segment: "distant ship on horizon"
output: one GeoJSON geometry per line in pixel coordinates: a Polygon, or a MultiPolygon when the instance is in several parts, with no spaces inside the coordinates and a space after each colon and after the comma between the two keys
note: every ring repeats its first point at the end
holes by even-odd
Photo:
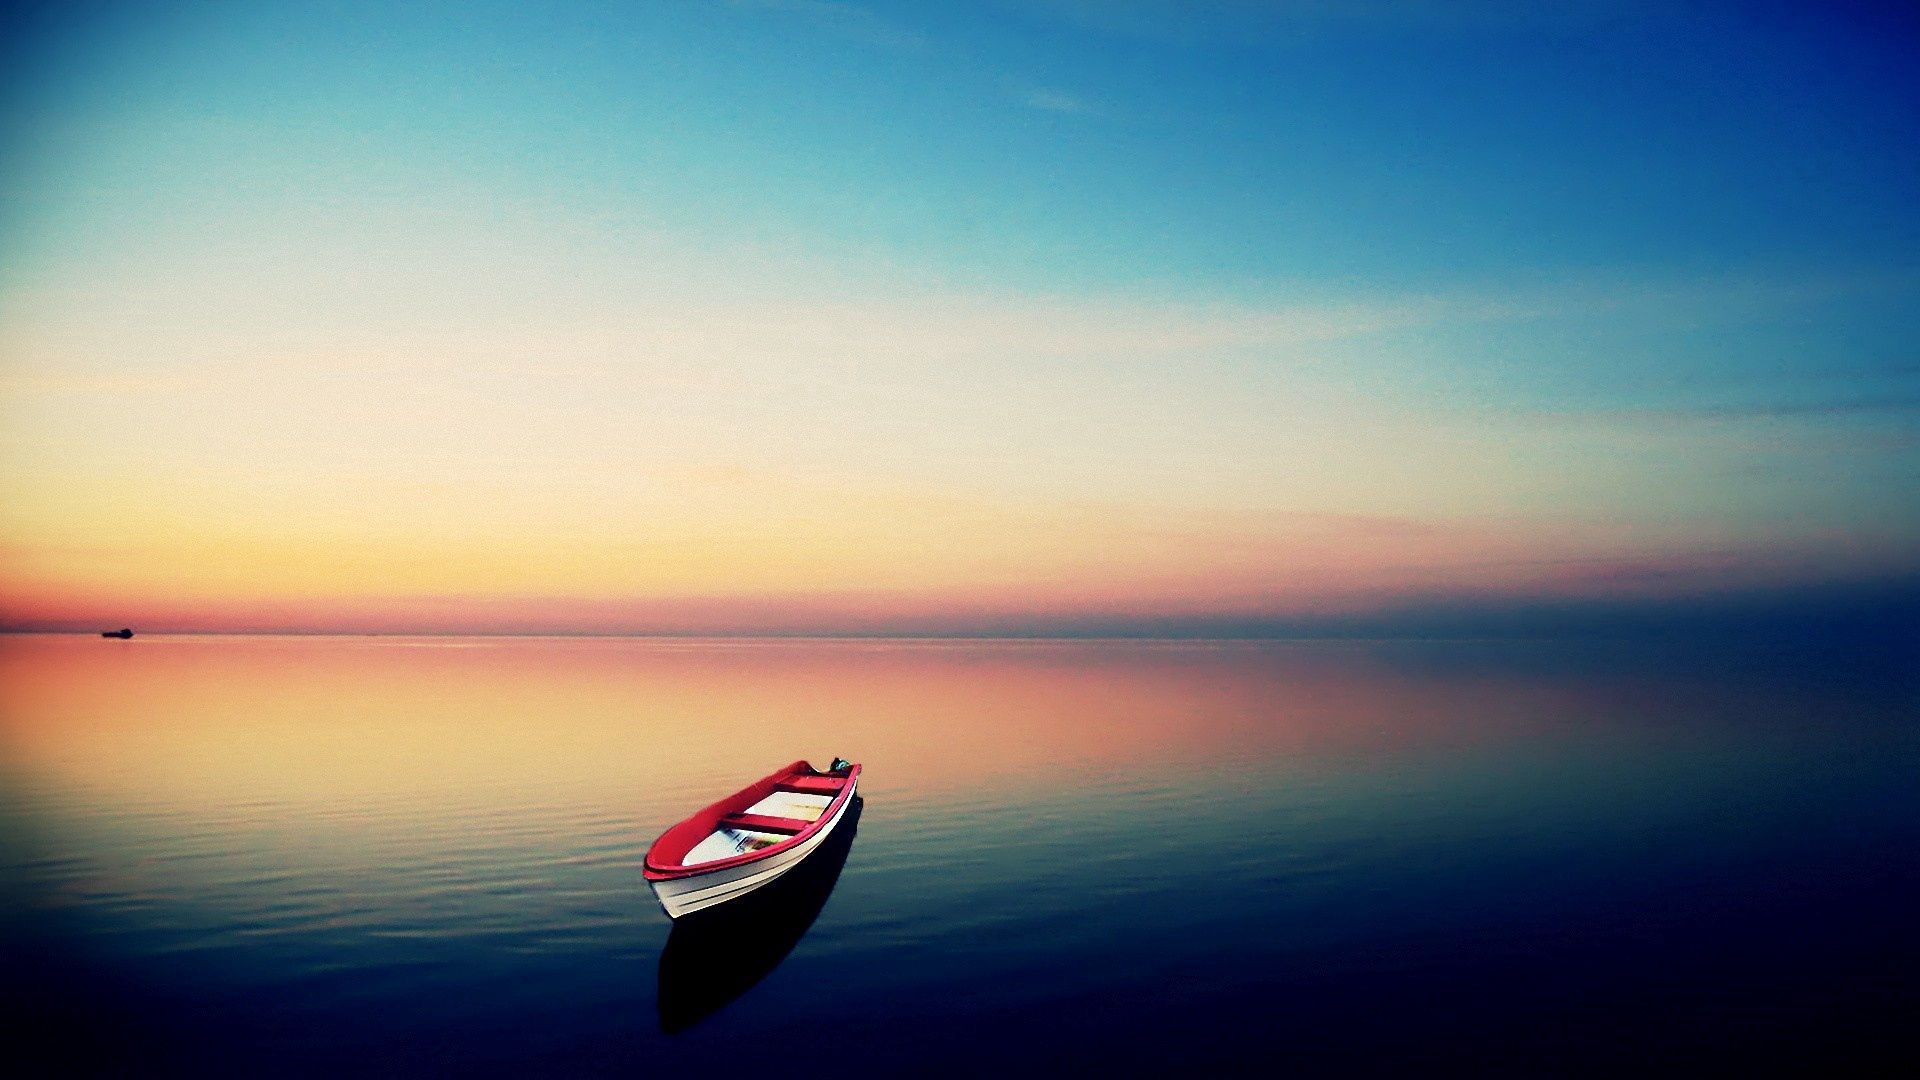
{"type": "Polygon", "coordinates": [[[102,632],[100,636],[104,638],[131,639],[134,635],[134,630],[124,627],[116,631],[108,631],[102,632]]]}

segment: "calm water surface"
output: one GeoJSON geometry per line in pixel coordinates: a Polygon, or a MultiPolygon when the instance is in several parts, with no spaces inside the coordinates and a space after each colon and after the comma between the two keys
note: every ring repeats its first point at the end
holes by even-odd
{"type": "Polygon", "coordinates": [[[1829,656],[1540,644],[1159,643],[15,637],[0,639],[0,906],[7,1016],[26,1025],[15,1052],[56,1051],[64,1071],[636,1074],[689,1066],[724,1074],[770,1059],[856,1054],[863,1069],[972,1073],[1080,1066],[1132,1073],[1215,1068],[1353,1073],[1457,1063],[1525,1073],[1833,1061],[1912,1051],[1914,916],[1920,885],[1920,752],[1912,671],[1829,656]],[[793,758],[862,760],[865,804],[847,842],[746,917],[697,932],[669,927],[638,873],[647,843],[680,816],[793,758]]]}

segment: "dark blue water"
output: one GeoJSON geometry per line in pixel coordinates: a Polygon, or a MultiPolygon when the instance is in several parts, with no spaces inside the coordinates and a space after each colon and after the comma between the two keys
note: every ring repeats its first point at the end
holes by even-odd
{"type": "Polygon", "coordinates": [[[1901,661],[1795,649],[1648,649],[1615,644],[870,642],[139,638],[131,640],[0,638],[6,1016],[20,1027],[13,1046],[70,1072],[489,1074],[735,1073],[770,1063],[963,1073],[1051,1069],[1366,1072],[1449,1066],[1519,1074],[1913,1063],[1915,901],[1920,899],[1920,756],[1914,672],[1901,661]],[[861,816],[804,874],[713,924],[669,926],[639,876],[647,842],[681,815],[797,756],[865,763],[861,816]]]}

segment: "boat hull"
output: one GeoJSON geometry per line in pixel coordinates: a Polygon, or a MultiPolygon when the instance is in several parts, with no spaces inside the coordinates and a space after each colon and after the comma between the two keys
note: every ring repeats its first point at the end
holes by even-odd
{"type": "Polygon", "coordinates": [[[720,868],[711,872],[648,881],[656,898],[670,918],[677,919],[749,894],[775,881],[801,864],[838,828],[857,795],[857,778],[849,783],[845,798],[839,799],[831,816],[823,827],[793,847],[770,855],[764,859],[720,868]]]}

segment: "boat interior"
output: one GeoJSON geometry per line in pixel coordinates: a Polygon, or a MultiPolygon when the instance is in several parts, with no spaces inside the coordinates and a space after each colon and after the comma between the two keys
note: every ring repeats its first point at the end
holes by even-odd
{"type": "Polygon", "coordinates": [[[848,780],[844,777],[791,773],[771,780],[771,790],[762,793],[760,785],[744,794],[761,796],[744,808],[719,814],[710,833],[696,843],[681,860],[681,865],[692,866],[759,850],[785,841],[817,822],[832,804],[848,780]]]}

